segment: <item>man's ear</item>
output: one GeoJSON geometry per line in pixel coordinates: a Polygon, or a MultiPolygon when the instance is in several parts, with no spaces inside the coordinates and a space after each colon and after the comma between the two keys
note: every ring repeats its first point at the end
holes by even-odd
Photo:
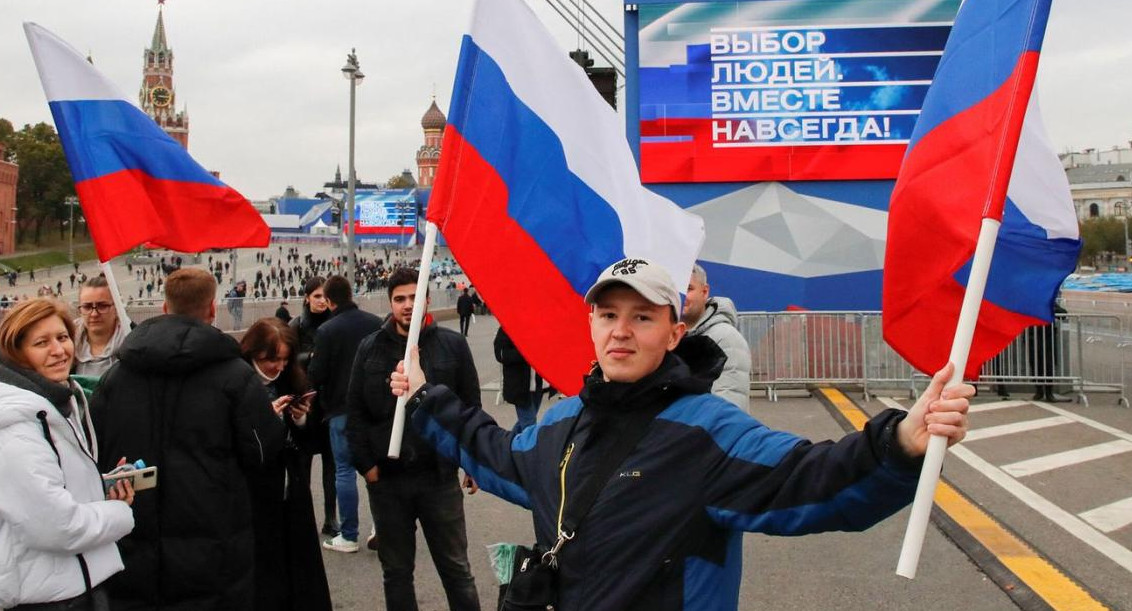
{"type": "Polygon", "coordinates": [[[164,314],[166,314],[170,313],[168,311],[167,303],[163,302],[162,305],[162,313],[164,314]]]}
{"type": "Polygon", "coordinates": [[[675,323],[673,329],[673,333],[666,350],[670,351],[674,350],[680,342],[686,333],[687,329],[687,325],[682,321],[675,323]]]}

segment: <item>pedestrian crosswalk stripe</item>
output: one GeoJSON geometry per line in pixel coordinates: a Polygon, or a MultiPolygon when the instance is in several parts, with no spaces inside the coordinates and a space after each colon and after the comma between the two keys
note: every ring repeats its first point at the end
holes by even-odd
{"type": "Polygon", "coordinates": [[[1132,497],[1125,499],[1080,513],[1079,517],[1102,532],[1109,533],[1128,526],[1132,524],[1132,497]]]}
{"type": "MultiPolygon", "coordinates": [[[[1056,611],[1105,611],[1109,608],[1097,600],[1074,580],[1060,571],[1056,567],[945,481],[940,480],[934,500],[937,507],[971,536],[1022,582],[1056,611]]],[[[858,430],[862,430],[869,417],[839,390],[832,388],[819,388],[820,393],[858,430]]],[[[951,452],[970,464],[972,459],[981,460],[960,444],[951,448],[951,452]]],[[[1065,421],[1056,424],[1072,422],[1069,418],[1059,417],[1065,421]]],[[[1001,476],[1016,484],[1018,483],[1004,474],[1001,476]]]]}
{"type": "Polygon", "coordinates": [[[1054,416],[1052,417],[1029,420],[1007,424],[970,430],[967,435],[965,441],[969,442],[982,440],[1001,436],[1014,434],[1073,423],[1073,419],[1063,416],[1054,416]]]}
{"type": "Polygon", "coordinates": [[[1022,477],[1112,456],[1132,451],[1132,442],[1123,440],[1109,442],[1038,457],[1002,466],[1002,470],[1015,477],[1022,477]]]}

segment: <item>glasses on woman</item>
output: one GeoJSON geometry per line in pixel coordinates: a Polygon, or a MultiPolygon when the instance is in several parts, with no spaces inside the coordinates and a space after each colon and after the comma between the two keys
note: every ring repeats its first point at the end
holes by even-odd
{"type": "Polygon", "coordinates": [[[92,311],[97,311],[100,315],[109,312],[114,307],[112,303],[102,302],[98,302],[96,303],[83,303],[78,306],[80,313],[84,315],[89,315],[92,311]]]}

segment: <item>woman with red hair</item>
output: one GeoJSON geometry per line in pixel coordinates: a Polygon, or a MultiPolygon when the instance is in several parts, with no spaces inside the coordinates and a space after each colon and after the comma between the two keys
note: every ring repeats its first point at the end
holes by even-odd
{"type": "Polygon", "coordinates": [[[309,481],[311,446],[309,419],[311,400],[305,374],[298,364],[299,342],[296,332],[274,316],[259,320],[249,327],[241,342],[241,354],[253,367],[264,384],[276,414],[287,424],[288,434],[286,444],[276,461],[249,482],[254,512],[256,548],[256,609],[261,611],[274,610],[318,611],[331,609],[329,590],[322,558],[309,481]]]}

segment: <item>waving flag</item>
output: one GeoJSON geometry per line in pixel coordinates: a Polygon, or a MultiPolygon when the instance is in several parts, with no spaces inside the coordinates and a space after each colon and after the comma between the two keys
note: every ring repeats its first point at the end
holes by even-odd
{"type": "Polygon", "coordinates": [[[104,262],[144,242],[183,252],[198,252],[209,248],[260,247],[269,245],[270,230],[245,197],[219,181],[189,156],[187,152],[65,41],[38,25],[25,22],[24,27],[100,261],[104,262]]]}
{"type": "Polygon", "coordinates": [[[967,0],[961,7],[911,141],[891,200],[883,286],[883,324],[885,340],[920,371],[935,372],[946,363],[983,218],[1002,221],[965,373],[968,378],[976,378],[980,365],[1006,347],[1025,327],[1052,322],[1054,300],[1064,277],[1073,271],[1080,246],[1077,222],[1065,175],[1045,132],[1032,91],[1051,0],[967,0]]]}
{"type": "Polygon", "coordinates": [[[458,262],[531,365],[557,388],[570,394],[580,390],[582,377],[595,357],[587,323],[588,308],[581,297],[606,266],[626,256],[649,258],[666,267],[678,287],[685,286],[704,237],[702,220],[643,188],[619,118],[522,0],[485,0],[476,4],[470,35],[464,36],[440,164],[426,218],[439,227],[458,262]]]}

